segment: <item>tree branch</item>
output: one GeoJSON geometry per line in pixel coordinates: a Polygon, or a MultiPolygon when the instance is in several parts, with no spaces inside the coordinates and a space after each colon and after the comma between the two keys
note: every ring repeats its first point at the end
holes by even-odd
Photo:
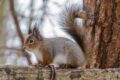
{"type": "Polygon", "coordinates": [[[8,49],[13,50],[22,51],[22,49],[12,47],[0,46],[0,49],[8,49]]]}
{"type": "Polygon", "coordinates": [[[33,15],[34,11],[33,6],[34,6],[34,2],[35,1],[31,0],[30,7],[30,14],[29,18],[28,31],[30,34],[31,30],[31,26],[33,19],[33,15]]]}
{"type": "Polygon", "coordinates": [[[42,26],[43,23],[46,15],[47,15],[47,7],[49,0],[42,0],[43,2],[43,3],[40,9],[42,10],[42,14],[41,14],[40,18],[36,19],[38,20],[35,26],[38,26],[36,27],[41,26],[42,26]]]}
{"type": "MultiPolygon", "coordinates": [[[[20,25],[17,17],[16,10],[15,12],[14,0],[9,0],[9,2],[11,14],[13,18],[16,28],[18,35],[19,36],[22,43],[22,45],[23,47],[24,39],[23,35],[20,29],[20,25]]],[[[27,58],[29,65],[31,65],[32,61],[31,63],[30,57],[27,52],[26,52],[22,49],[23,52],[25,57],[27,58]]]]}
{"type": "Polygon", "coordinates": [[[9,2],[11,14],[13,18],[16,28],[18,36],[19,36],[22,43],[23,46],[24,38],[20,29],[19,21],[18,20],[15,9],[14,4],[14,0],[9,0],[9,2]]]}
{"type": "MultiPolygon", "coordinates": [[[[120,80],[120,68],[115,68],[117,69],[56,69],[56,80],[120,80]]],[[[0,69],[0,80],[50,80],[50,77],[51,73],[50,68],[46,67],[29,67],[17,66],[11,65],[13,66],[4,66],[6,65],[2,66],[1,64],[0,69]]]]}

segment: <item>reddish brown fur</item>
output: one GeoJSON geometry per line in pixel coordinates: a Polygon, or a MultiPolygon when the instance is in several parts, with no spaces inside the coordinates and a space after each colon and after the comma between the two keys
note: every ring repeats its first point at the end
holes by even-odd
{"type": "Polygon", "coordinates": [[[40,50],[43,58],[43,62],[42,63],[43,65],[47,65],[52,63],[52,59],[51,61],[45,49],[44,45],[40,44],[39,47],[40,50]]]}
{"type": "Polygon", "coordinates": [[[24,48],[30,51],[34,51],[37,47],[38,48],[39,45],[39,52],[40,50],[42,55],[43,61],[40,61],[39,59],[38,64],[47,65],[52,63],[52,60],[50,60],[49,56],[48,56],[44,46],[42,43],[42,41],[38,40],[34,35],[33,33],[30,33],[26,40],[25,40],[24,44],[24,48]],[[34,43],[33,44],[29,44],[29,40],[32,39],[34,40],[34,43]]]}

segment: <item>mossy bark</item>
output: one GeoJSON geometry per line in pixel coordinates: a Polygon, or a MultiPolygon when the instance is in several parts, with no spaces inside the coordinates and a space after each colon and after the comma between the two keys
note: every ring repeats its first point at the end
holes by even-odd
{"type": "MultiPolygon", "coordinates": [[[[118,68],[114,69],[116,68],[112,69],[56,69],[56,80],[120,80],[120,69],[118,68]]],[[[51,72],[49,68],[37,67],[28,67],[12,66],[0,66],[0,80],[50,80],[50,76],[51,72]]]]}

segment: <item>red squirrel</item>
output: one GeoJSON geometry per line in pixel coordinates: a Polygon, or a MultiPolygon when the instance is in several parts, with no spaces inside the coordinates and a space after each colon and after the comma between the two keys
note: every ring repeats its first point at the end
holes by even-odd
{"type": "Polygon", "coordinates": [[[80,27],[75,20],[78,18],[83,19],[83,20],[87,18],[85,13],[82,9],[80,5],[72,4],[74,5],[70,5],[64,6],[64,7],[60,14],[60,18],[59,23],[62,29],[66,32],[71,35],[76,42],[73,41],[69,39],[63,37],[49,38],[44,38],[40,33],[37,27],[34,27],[32,31],[26,39],[24,43],[24,49],[32,52],[34,53],[38,52],[37,53],[41,54],[42,57],[39,59],[38,60],[38,64],[47,65],[53,64],[55,67],[59,67],[62,64],[67,64],[71,66],[72,68],[76,68],[82,66],[85,62],[86,64],[86,58],[84,52],[84,50],[81,37],[80,35],[80,31],[79,30],[84,27],[80,27]]]}

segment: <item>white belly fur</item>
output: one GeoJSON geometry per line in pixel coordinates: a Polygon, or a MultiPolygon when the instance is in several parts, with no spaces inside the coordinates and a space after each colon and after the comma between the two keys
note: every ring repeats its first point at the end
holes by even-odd
{"type": "Polygon", "coordinates": [[[38,60],[43,61],[43,58],[41,52],[40,53],[39,49],[35,49],[34,52],[33,52],[38,60]]]}
{"type": "Polygon", "coordinates": [[[54,65],[58,65],[59,66],[61,64],[66,64],[67,62],[67,57],[63,54],[58,54],[53,61],[52,65],[53,64],[54,65]]]}
{"type": "Polygon", "coordinates": [[[29,54],[30,58],[31,61],[33,65],[34,64],[38,63],[37,60],[37,59],[34,53],[30,51],[26,50],[25,51],[29,54]]]}

